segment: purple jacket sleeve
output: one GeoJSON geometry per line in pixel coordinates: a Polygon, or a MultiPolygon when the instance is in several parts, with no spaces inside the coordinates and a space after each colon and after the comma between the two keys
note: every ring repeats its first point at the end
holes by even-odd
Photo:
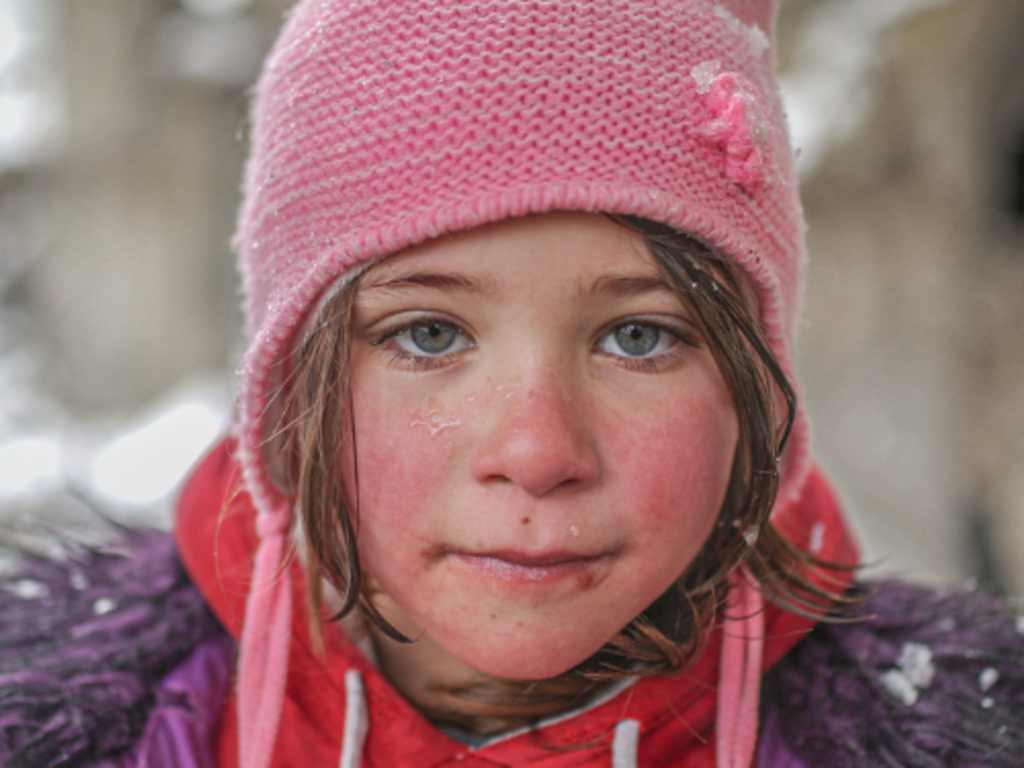
{"type": "Polygon", "coordinates": [[[761,730],[758,745],[756,760],[756,768],[813,768],[809,764],[793,755],[786,743],[780,727],[779,716],[777,710],[772,710],[761,725],[761,730]]]}
{"type": "Polygon", "coordinates": [[[200,643],[188,657],[162,680],[156,692],[157,701],[140,741],[127,755],[101,763],[97,768],[215,768],[213,741],[220,714],[230,689],[235,656],[235,644],[229,636],[221,634],[200,643]]]}

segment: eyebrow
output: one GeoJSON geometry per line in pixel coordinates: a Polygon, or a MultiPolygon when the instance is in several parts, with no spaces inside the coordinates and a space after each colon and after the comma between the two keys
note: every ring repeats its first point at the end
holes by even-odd
{"type": "MultiPolygon", "coordinates": [[[[421,288],[428,288],[451,292],[461,292],[490,294],[494,292],[493,286],[479,280],[462,275],[445,273],[413,273],[371,282],[363,286],[363,290],[397,290],[421,288]]],[[[671,287],[661,276],[604,276],[597,279],[587,288],[581,286],[578,292],[580,296],[595,295],[617,298],[636,296],[656,292],[665,292],[674,293],[671,287]]]]}
{"type": "Polygon", "coordinates": [[[634,296],[663,291],[674,293],[670,285],[660,276],[654,275],[650,276],[607,276],[596,279],[586,293],[618,298],[634,296]]]}
{"type": "Polygon", "coordinates": [[[412,273],[378,281],[371,282],[363,286],[361,290],[397,290],[419,288],[429,288],[452,292],[493,293],[491,287],[481,281],[461,275],[441,273],[412,273]]]}

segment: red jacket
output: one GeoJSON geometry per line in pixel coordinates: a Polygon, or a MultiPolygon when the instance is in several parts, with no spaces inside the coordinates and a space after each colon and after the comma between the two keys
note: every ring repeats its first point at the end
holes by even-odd
{"type": "MultiPolygon", "coordinates": [[[[457,766],[461,768],[608,766],[616,735],[638,730],[637,764],[647,766],[713,768],[716,691],[720,645],[719,631],[714,633],[702,658],[692,669],[674,676],[644,678],[599,705],[531,730],[501,738],[474,750],[442,733],[401,696],[336,624],[326,625],[327,656],[319,657],[310,644],[302,565],[294,558],[291,563],[296,594],[286,696],[274,761],[275,768],[315,768],[339,765],[344,741],[357,757],[354,764],[372,768],[457,766]],[[358,734],[365,727],[365,744],[358,734]]],[[[242,487],[230,440],[217,447],[197,469],[181,496],[175,534],[184,565],[222,623],[237,640],[242,627],[249,582],[256,546],[255,509],[242,487]]],[[[832,491],[820,471],[813,472],[798,508],[789,515],[783,534],[805,549],[813,528],[825,533],[818,556],[831,562],[854,563],[856,551],[832,491]]],[[[812,627],[811,622],[771,606],[766,610],[765,670],[789,651],[812,627]]],[[[217,740],[217,764],[222,768],[238,766],[238,732],[234,696],[222,714],[217,740]]]]}

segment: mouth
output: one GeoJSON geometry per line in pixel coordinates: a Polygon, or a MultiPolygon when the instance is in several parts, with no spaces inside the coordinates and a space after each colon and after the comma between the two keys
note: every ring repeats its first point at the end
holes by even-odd
{"type": "Polygon", "coordinates": [[[554,552],[537,555],[510,551],[475,553],[449,551],[446,556],[459,565],[470,569],[483,576],[514,584],[548,583],[576,575],[589,583],[596,579],[599,571],[603,571],[610,555],[589,555],[566,552],[554,552]]]}

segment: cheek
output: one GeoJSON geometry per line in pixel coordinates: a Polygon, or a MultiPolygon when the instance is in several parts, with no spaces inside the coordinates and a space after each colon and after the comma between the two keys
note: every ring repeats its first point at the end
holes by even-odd
{"type": "Polygon", "coordinates": [[[449,464],[461,423],[460,415],[447,410],[437,399],[432,397],[415,404],[398,397],[362,395],[357,391],[355,396],[357,465],[361,516],[371,515],[376,519],[385,518],[394,523],[414,524],[416,511],[424,507],[423,501],[442,492],[448,479],[445,469],[449,464]]]}
{"type": "Polygon", "coordinates": [[[709,530],[720,508],[726,492],[736,446],[738,427],[731,403],[712,400],[670,405],[645,418],[634,418],[631,430],[612,430],[608,440],[612,461],[630,495],[634,512],[653,525],[683,525],[709,530]]]}

